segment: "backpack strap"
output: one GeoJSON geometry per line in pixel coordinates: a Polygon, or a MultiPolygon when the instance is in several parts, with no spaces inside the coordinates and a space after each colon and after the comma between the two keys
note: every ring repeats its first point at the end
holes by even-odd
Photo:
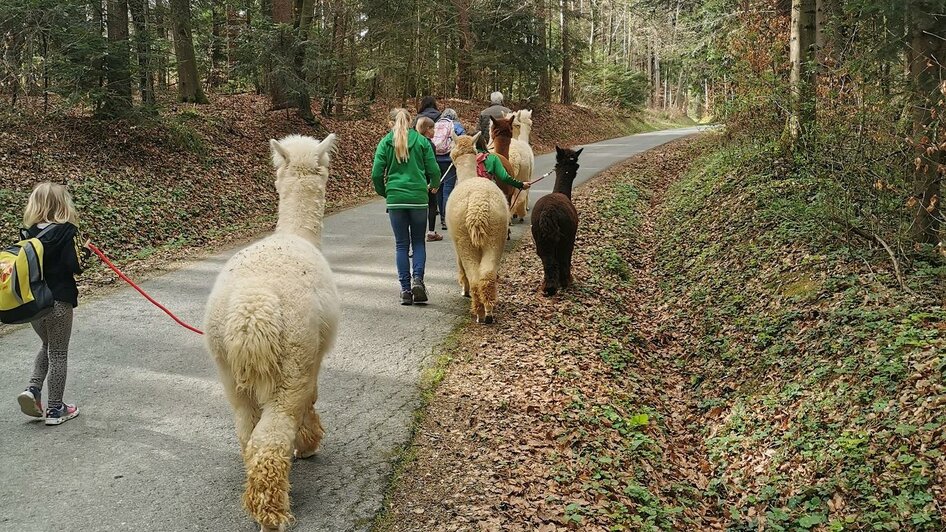
{"type": "Polygon", "coordinates": [[[494,176],[487,171],[485,167],[485,161],[490,154],[486,152],[482,152],[477,154],[476,158],[477,166],[477,173],[478,177],[494,180],[494,176]]]}

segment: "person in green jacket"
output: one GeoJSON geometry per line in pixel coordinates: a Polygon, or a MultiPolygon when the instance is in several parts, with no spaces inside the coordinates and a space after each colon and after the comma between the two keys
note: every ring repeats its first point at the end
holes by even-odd
{"type": "Polygon", "coordinates": [[[529,182],[523,183],[510,176],[497,155],[489,152],[485,138],[485,136],[481,134],[477,139],[475,147],[480,154],[489,154],[483,162],[484,170],[496,180],[520,190],[527,189],[532,185],[529,182]]]}
{"type": "Polygon", "coordinates": [[[376,150],[371,175],[375,191],[386,199],[387,208],[395,240],[395,257],[401,291],[401,305],[428,302],[428,296],[424,283],[424,275],[426,258],[425,235],[429,191],[436,193],[441,177],[433,149],[428,139],[409,126],[410,118],[406,109],[398,108],[391,111],[391,130],[379,143],[376,150]],[[413,268],[411,268],[409,253],[413,249],[413,268]]]}

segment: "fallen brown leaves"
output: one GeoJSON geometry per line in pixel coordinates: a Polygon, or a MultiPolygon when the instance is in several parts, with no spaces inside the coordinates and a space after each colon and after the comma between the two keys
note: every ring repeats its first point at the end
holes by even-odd
{"type": "Polygon", "coordinates": [[[655,150],[601,176],[576,192],[575,202],[582,218],[574,265],[577,284],[566,296],[547,299],[536,292],[543,273],[530,238],[503,260],[499,323],[495,327],[469,326],[463,333],[448,374],[435,392],[412,448],[412,456],[391,494],[389,512],[381,527],[391,530],[542,530],[671,527],[716,528],[719,520],[711,503],[701,499],[711,471],[700,439],[693,431],[698,413],[688,396],[686,369],[677,367],[675,334],[664,309],[652,305],[658,287],[652,276],[653,210],[660,209],[662,192],[687,166],[693,155],[685,143],[655,150]],[[654,179],[648,201],[628,206],[633,212],[601,212],[630,174],[654,179]],[[640,221],[614,218],[617,213],[640,221]]]}

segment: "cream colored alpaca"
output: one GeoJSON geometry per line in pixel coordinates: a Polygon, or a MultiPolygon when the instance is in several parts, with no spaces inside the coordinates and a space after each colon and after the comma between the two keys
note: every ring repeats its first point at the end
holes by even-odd
{"type": "MultiPolygon", "coordinates": [[[[513,132],[513,138],[510,143],[510,162],[516,171],[515,178],[521,182],[531,181],[535,162],[534,152],[529,144],[529,137],[531,133],[532,123],[532,110],[521,110],[514,113],[513,132]],[[519,131],[517,132],[517,123],[519,131]]],[[[525,189],[514,196],[514,202],[510,207],[513,219],[524,220],[528,207],[529,190],[525,189]]]]}
{"type": "Polygon", "coordinates": [[[282,531],[292,519],[289,496],[289,471],[293,454],[302,458],[314,455],[324,434],[316,408],[318,374],[322,358],[334,342],[340,307],[332,273],[320,249],[329,158],[335,142],[334,133],[321,142],[310,137],[291,135],[279,141],[270,140],[279,198],[278,222],[274,234],[238,252],[223,266],[209,298],[205,324],[207,346],[216,362],[228,398],[234,410],[236,429],[247,474],[243,506],[265,531],[282,531]]]}
{"type": "Polygon", "coordinates": [[[451,155],[457,171],[457,183],[449,198],[446,209],[448,230],[454,245],[457,258],[459,282],[463,296],[472,296],[471,310],[478,323],[492,323],[494,309],[497,299],[497,273],[507,237],[509,210],[505,196],[491,180],[477,177],[475,143],[480,133],[473,137],[465,135],[456,138],[451,155]]]}

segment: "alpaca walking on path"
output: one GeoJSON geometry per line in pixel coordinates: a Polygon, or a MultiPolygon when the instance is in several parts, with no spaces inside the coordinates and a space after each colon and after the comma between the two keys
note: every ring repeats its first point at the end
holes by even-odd
{"type": "MultiPolygon", "coordinates": [[[[534,164],[534,156],[528,144],[513,138],[513,126],[515,119],[515,114],[509,114],[505,118],[491,119],[491,133],[493,144],[493,150],[496,154],[504,156],[508,159],[513,171],[511,175],[516,179],[523,182],[531,181],[534,164]]],[[[524,190],[519,193],[508,196],[511,201],[510,205],[512,220],[524,220],[528,203],[528,191],[524,190]]]]}
{"type": "Polygon", "coordinates": [[[509,213],[508,204],[502,193],[491,180],[477,177],[477,153],[475,144],[481,133],[477,133],[474,137],[465,135],[457,137],[451,155],[457,170],[457,184],[448,201],[447,207],[448,227],[456,252],[458,268],[458,280],[464,297],[472,296],[471,311],[478,323],[492,323],[494,309],[497,299],[497,273],[507,236],[509,213]]]}
{"type": "Polygon", "coordinates": [[[571,283],[571,261],[579,220],[578,214],[571,200],[572,185],[579,167],[578,158],[582,149],[575,151],[556,147],[556,179],[553,192],[539,199],[534,206],[532,214],[532,231],[537,253],[543,263],[544,277],[542,289],[546,296],[555,295],[559,289],[567,288],[571,283]]]}
{"type": "Polygon", "coordinates": [[[227,396],[234,410],[236,429],[247,474],[242,506],[267,531],[282,531],[292,519],[289,496],[289,471],[293,455],[304,458],[315,454],[324,433],[315,407],[319,369],[323,358],[334,342],[340,307],[332,272],[320,249],[329,161],[335,142],[334,133],[321,142],[309,137],[292,135],[271,143],[279,202],[279,215],[275,233],[235,254],[224,266],[209,298],[205,321],[206,341],[217,366],[227,396]]]}

